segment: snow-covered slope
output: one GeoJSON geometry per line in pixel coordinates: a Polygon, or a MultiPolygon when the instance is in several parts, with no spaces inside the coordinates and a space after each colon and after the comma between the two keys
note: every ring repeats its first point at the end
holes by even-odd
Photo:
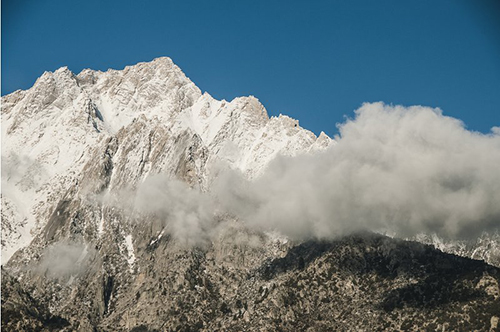
{"type": "Polygon", "coordinates": [[[50,213],[50,209],[73,182],[83,165],[90,148],[96,143],[101,133],[102,125],[97,108],[89,97],[79,86],[73,74],[66,68],[62,68],[53,73],[46,72],[38,79],[33,87],[26,91],[18,91],[2,98],[2,239],[2,257],[3,263],[19,248],[28,244],[35,232],[43,226],[44,221],[50,213]]]}
{"type": "Polygon", "coordinates": [[[117,148],[110,161],[115,169],[110,180],[113,187],[142,181],[147,175],[161,172],[180,177],[204,189],[210,174],[210,166],[222,160],[252,178],[261,174],[269,161],[279,154],[292,155],[325,148],[333,142],[323,132],[319,137],[300,127],[297,121],[283,115],[269,118],[266,109],[255,97],[240,97],[229,102],[216,100],[207,93],[202,93],[169,58],[163,57],[150,62],[129,66],[122,70],[94,71],[87,68],[76,76],[66,67],[43,74],[29,90],[17,91],[2,98],[1,112],[2,116],[2,263],[6,262],[16,250],[26,246],[43,227],[60,199],[78,182],[84,167],[99,150],[117,148]],[[189,155],[196,152],[196,158],[189,155]]]}

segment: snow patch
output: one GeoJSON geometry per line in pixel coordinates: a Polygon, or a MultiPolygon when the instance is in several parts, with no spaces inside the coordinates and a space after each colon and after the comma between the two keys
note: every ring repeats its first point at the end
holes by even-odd
{"type": "Polygon", "coordinates": [[[98,227],[98,236],[101,237],[104,232],[104,214],[105,213],[101,212],[101,217],[98,227]]]}
{"type": "Polygon", "coordinates": [[[134,268],[136,258],[132,241],[132,237],[130,234],[125,237],[125,244],[127,249],[128,255],[128,262],[130,270],[130,272],[133,272],[133,266],[134,268]]]}
{"type": "Polygon", "coordinates": [[[152,240],[149,245],[151,246],[152,245],[161,239],[161,238],[164,234],[165,229],[163,229],[156,239],[152,240]]]}

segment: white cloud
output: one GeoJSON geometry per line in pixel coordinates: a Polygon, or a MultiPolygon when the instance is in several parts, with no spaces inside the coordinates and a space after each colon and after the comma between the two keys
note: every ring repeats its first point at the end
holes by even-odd
{"type": "Polygon", "coordinates": [[[435,232],[446,237],[472,236],[484,230],[499,227],[500,220],[500,135],[484,135],[466,130],[461,121],[442,115],[440,110],[417,106],[408,108],[375,103],[363,105],[356,113],[356,118],[339,125],[340,136],[337,140],[337,144],[325,152],[312,155],[304,155],[293,158],[280,157],[271,163],[265,174],[254,182],[247,182],[235,174],[226,174],[220,178],[216,193],[224,207],[231,211],[252,226],[264,229],[274,229],[296,238],[328,238],[362,229],[377,230],[385,229],[406,236],[422,232],[435,232]]]}
{"type": "Polygon", "coordinates": [[[292,157],[279,157],[271,163],[263,176],[251,182],[235,171],[220,170],[210,195],[189,188],[183,183],[159,176],[148,179],[139,189],[136,201],[138,211],[155,214],[165,219],[169,232],[175,237],[191,244],[210,239],[216,229],[215,217],[219,212],[228,212],[241,220],[253,230],[274,230],[296,239],[329,238],[360,230],[388,231],[405,237],[424,232],[434,232],[444,237],[469,237],[500,226],[500,135],[486,135],[466,130],[461,121],[442,115],[441,110],[418,106],[408,108],[374,103],[364,105],[355,112],[356,117],[338,126],[340,134],[335,145],[323,152],[292,157]]]}

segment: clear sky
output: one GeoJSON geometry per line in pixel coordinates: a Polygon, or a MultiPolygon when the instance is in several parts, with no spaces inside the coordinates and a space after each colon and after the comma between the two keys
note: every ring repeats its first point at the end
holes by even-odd
{"type": "Polygon", "coordinates": [[[66,64],[75,74],[84,68],[104,70],[111,68],[120,69],[128,65],[162,56],[169,56],[202,89],[216,98],[229,100],[241,95],[256,95],[266,107],[270,115],[286,114],[300,120],[302,126],[318,133],[323,130],[332,136],[336,131],[335,124],[342,121],[364,102],[382,101],[395,104],[440,107],[445,114],[462,119],[469,129],[487,133],[492,126],[500,126],[500,0],[461,0],[375,1],[371,0],[327,1],[242,1],[238,0],[204,1],[177,0],[173,1],[133,0],[110,1],[94,0],[2,0],[2,96],[18,89],[28,89],[45,70],[52,71],[66,64]]]}

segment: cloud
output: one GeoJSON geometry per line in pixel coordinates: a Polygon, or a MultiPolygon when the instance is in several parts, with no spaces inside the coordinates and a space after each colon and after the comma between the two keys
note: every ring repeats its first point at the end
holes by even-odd
{"type": "Polygon", "coordinates": [[[42,257],[36,268],[41,273],[43,273],[49,277],[53,278],[68,277],[77,275],[81,272],[85,271],[89,263],[89,259],[93,254],[95,250],[83,244],[77,243],[64,243],[60,242],[49,246],[43,252],[42,257]]]}
{"type": "Polygon", "coordinates": [[[209,195],[194,189],[189,188],[186,184],[178,180],[169,179],[165,176],[161,175],[154,175],[146,179],[138,188],[134,203],[135,212],[142,214],[152,214],[154,217],[159,218],[165,223],[168,233],[185,244],[190,245],[203,243],[209,239],[216,224],[216,210],[213,198],[209,195]]]}
{"type": "Polygon", "coordinates": [[[262,176],[252,181],[247,180],[240,172],[220,168],[209,193],[202,193],[178,181],[172,181],[160,176],[149,178],[139,187],[135,203],[136,209],[142,213],[152,213],[164,219],[170,233],[175,237],[191,244],[207,241],[217,232],[218,216],[227,213],[239,219],[252,230],[274,230],[295,239],[327,239],[362,230],[385,231],[405,237],[423,233],[435,233],[446,238],[473,237],[486,230],[497,229],[500,225],[500,137],[494,129],[486,135],[466,130],[461,121],[443,115],[441,110],[418,106],[411,107],[391,106],[381,103],[365,104],[355,112],[355,118],[338,125],[339,133],[335,145],[323,152],[305,154],[294,157],[279,157],[271,162],[262,176]]]}
{"type": "Polygon", "coordinates": [[[483,231],[500,227],[500,136],[482,134],[466,130],[461,121],[442,115],[441,110],[417,106],[408,108],[375,103],[364,105],[355,112],[355,118],[338,126],[340,134],[336,139],[337,144],[322,153],[301,155],[293,158],[279,157],[271,163],[262,177],[250,183],[234,172],[223,173],[216,182],[215,193],[223,207],[255,228],[274,229],[294,238],[329,238],[359,230],[386,230],[406,237],[422,232],[434,232],[445,237],[459,237],[474,236],[483,231]]]}

